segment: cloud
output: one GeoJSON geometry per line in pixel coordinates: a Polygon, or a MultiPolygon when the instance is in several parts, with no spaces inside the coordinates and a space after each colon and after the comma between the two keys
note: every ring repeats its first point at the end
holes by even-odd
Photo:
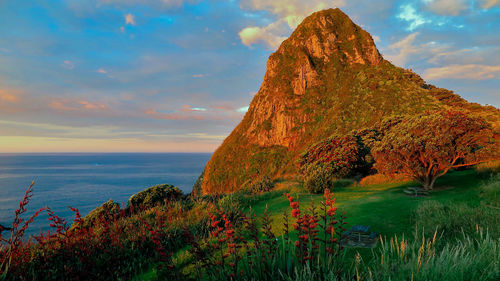
{"type": "Polygon", "coordinates": [[[4,89],[0,89],[0,103],[15,103],[19,101],[19,92],[13,91],[9,91],[4,89]]]}
{"type": "Polygon", "coordinates": [[[95,72],[97,72],[102,74],[106,74],[109,72],[105,70],[106,69],[100,68],[95,72]]]}
{"type": "Polygon", "coordinates": [[[120,6],[134,6],[143,5],[152,7],[157,8],[164,8],[162,9],[171,8],[176,8],[181,6],[185,3],[193,4],[199,2],[199,0],[97,0],[97,6],[109,5],[120,6]]]}
{"type": "Polygon", "coordinates": [[[430,68],[425,71],[423,75],[425,79],[431,80],[446,79],[444,78],[455,79],[466,79],[479,80],[496,79],[500,79],[500,65],[495,66],[491,66],[478,64],[472,64],[460,65],[456,64],[443,67],[430,68]]]}
{"type": "Polygon", "coordinates": [[[417,12],[414,6],[410,4],[408,4],[400,6],[401,12],[396,17],[400,19],[409,22],[410,24],[407,28],[407,30],[412,31],[424,24],[429,23],[432,21],[430,19],[426,19],[423,15],[417,13],[417,12]]]}
{"type": "Polygon", "coordinates": [[[202,112],[207,110],[206,108],[198,107],[192,107],[189,105],[184,105],[182,109],[179,111],[184,112],[202,112]]]}
{"type": "Polygon", "coordinates": [[[135,20],[135,16],[134,15],[129,13],[124,16],[125,18],[125,23],[126,25],[130,25],[135,26],[136,24],[135,20]]]}
{"type": "Polygon", "coordinates": [[[419,44],[417,42],[417,38],[420,34],[419,32],[415,32],[410,34],[404,38],[390,45],[383,50],[384,56],[387,60],[391,61],[394,64],[400,66],[406,66],[407,62],[417,57],[421,60],[437,61],[438,57],[442,55],[451,48],[449,45],[441,44],[433,41],[419,44]]]}
{"type": "Polygon", "coordinates": [[[236,110],[237,112],[242,113],[246,113],[248,111],[249,107],[250,106],[244,106],[246,107],[241,107],[236,110]]]}
{"type": "Polygon", "coordinates": [[[263,43],[273,49],[277,49],[281,43],[286,39],[286,36],[282,36],[278,35],[287,32],[283,32],[283,21],[279,21],[270,24],[264,27],[246,27],[238,33],[243,44],[247,46],[251,46],[255,44],[263,43]]]}
{"type": "Polygon", "coordinates": [[[277,18],[277,19],[267,25],[262,27],[254,26],[250,26],[243,29],[239,32],[240,39],[244,45],[249,46],[256,44],[264,44],[274,49],[278,47],[283,40],[287,37],[291,30],[296,28],[302,21],[306,17],[312,13],[323,9],[344,6],[345,0],[335,0],[331,1],[317,0],[302,1],[298,0],[277,0],[273,1],[261,0],[245,0],[241,2],[241,8],[256,11],[264,11],[268,12],[277,18]]]}
{"type": "Polygon", "coordinates": [[[427,9],[432,12],[440,15],[453,16],[457,16],[463,12],[463,11],[467,10],[469,5],[468,1],[464,0],[423,0],[424,4],[427,9]]]}
{"type": "Polygon", "coordinates": [[[202,78],[206,76],[205,74],[195,74],[191,76],[194,78],[202,78]]]}
{"type": "Polygon", "coordinates": [[[70,70],[74,69],[75,66],[74,63],[68,60],[65,60],[61,65],[62,67],[70,70]]]}
{"type": "Polygon", "coordinates": [[[485,9],[488,9],[495,6],[500,6],[500,0],[480,0],[479,2],[481,3],[481,7],[485,9]]]}
{"type": "Polygon", "coordinates": [[[60,99],[52,101],[49,105],[50,108],[60,111],[95,111],[97,110],[106,111],[110,110],[108,106],[102,103],[98,102],[92,102],[85,100],[60,99]]]}
{"type": "MultiPolygon", "coordinates": [[[[154,119],[167,120],[205,120],[205,118],[204,117],[199,115],[187,114],[188,112],[185,111],[170,113],[160,113],[156,111],[158,110],[153,109],[149,109],[145,111],[146,115],[154,119]]],[[[189,111],[190,112],[193,112],[191,111],[193,110],[189,111]]]]}

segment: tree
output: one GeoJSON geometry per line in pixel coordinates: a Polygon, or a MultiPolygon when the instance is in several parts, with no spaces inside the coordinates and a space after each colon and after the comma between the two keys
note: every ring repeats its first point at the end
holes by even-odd
{"type": "Polygon", "coordinates": [[[370,154],[370,149],[363,143],[362,136],[356,132],[352,132],[342,136],[334,136],[323,141],[309,148],[300,158],[300,165],[302,174],[307,178],[315,179],[314,182],[318,182],[320,176],[325,178],[319,182],[327,182],[332,179],[337,178],[343,178],[368,173],[372,166],[372,160],[370,154]]]}
{"type": "Polygon", "coordinates": [[[425,113],[400,119],[385,131],[379,141],[375,142],[371,151],[376,163],[375,168],[380,172],[387,174],[399,173],[407,175],[422,184],[425,189],[433,189],[436,179],[447,173],[450,169],[473,165],[495,158],[499,154],[495,142],[493,128],[483,119],[455,111],[447,110],[445,111],[425,112],[425,113]]]}

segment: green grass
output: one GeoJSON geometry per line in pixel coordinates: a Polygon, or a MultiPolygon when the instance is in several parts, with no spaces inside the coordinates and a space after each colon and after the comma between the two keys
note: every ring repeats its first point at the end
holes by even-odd
{"type": "MultiPolygon", "coordinates": [[[[431,200],[443,203],[452,203],[465,202],[470,205],[478,205],[480,201],[479,195],[481,183],[480,179],[473,170],[466,170],[449,173],[437,181],[436,188],[428,197],[411,197],[404,194],[403,189],[410,186],[416,186],[416,183],[390,184],[385,184],[360,187],[345,187],[338,190],[332,189],[335,195],[337,207],[344,209],[348,217],[349,226],[355,224],[370,225],[372,230],[384,235],[397,235],[413,233],[413,223],[411,219],[413,213],[419,205],[426,201],[431,200]]],[[[281,234],[282,215],[285,210],[289,210],[288,200],[283,196],[276,197],[257,202],[251,207],[257,216],[262,215],[267,206],[273,218],[273,227],[277,235],[281,234]]],[[[302,209],[309,207],[313,199],[317,205],[322,200],[322,195],[312,195],[300,192],[299,199],[302,209]]]]}
{"type": "MultiPolygon", "coordinates": [[[[418,208],[430,203],[437,203],[448,206],[455,206],[466,205],[470,207],[478,207],[485,198],[480,196],[485,182],[476,171],[468,170],[451,172],[439,179],[434,190],[426,197],[409,197],[403,191],[406,187],[418,185],[412,182],[374,185],[360,187],[352,186],[333,189],[336,200],[336,206],[340,209],[344,209],[348,217],[348,228],[355,224],[369,225],[371,229],[385,237],[403,236],[411,239],[415,233],[416,218],[415,213],[418,208]]],[[[253,213],[259,218],[267,208],[271,215],[273,232],[278,236],[282,234],[283,216],[284,211],[290,212],[289,202],[280,189],[257,196],[252,196],[245,201],[244,213],[253,213]]],[[[313,200],[318,208],[323,195],[314,195],[299,191],[304,190],[300,183],[292,183],[286,188],[294,191],[292,197],[298,197],[302,211],[310,206],[313,200]]],[[[185,270],[188,270],[189,260],[187,249],[183,249],[174,255],[185,270]]],[[[347,255],[354,256],[358,251],[364,260],[369,260],[373,253],[371,249],[351,249],[347,255]]],[[[154,276],[151,271],[145,273],[140,280],[152,280],[154,276]]]]}

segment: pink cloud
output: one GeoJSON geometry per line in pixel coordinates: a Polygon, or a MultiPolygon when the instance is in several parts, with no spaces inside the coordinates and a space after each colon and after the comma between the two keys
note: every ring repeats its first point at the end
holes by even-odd
{"type": "Polygon", "coordinates": [[[2,102],[15,103],[19,101],[19,91],[12,91],[4,89],[0,89],[0,101],[2,102]]]}
{"type": "Polygon", "coordinates": [[[193,111],[186,111],[186,107],[183,107],[185,108],[180,111],[182,112],[166,113],[160,113],[158,112],[154,109],[149,109],[145,111],[145,114],[155,119],[172,120],[204,120],[206,119],[202,116],[193,114],[185,114],[193,111]]]}
{"type": "Polygon", "coordinates": [[[110,110],[108,106],[102,103],[98,102],[92,102],[84,100],[59,99],[61,100],[54,100],[48,105],[53,109],[61,111],[97,111],[95,110],[105,111],[110,110]]]}

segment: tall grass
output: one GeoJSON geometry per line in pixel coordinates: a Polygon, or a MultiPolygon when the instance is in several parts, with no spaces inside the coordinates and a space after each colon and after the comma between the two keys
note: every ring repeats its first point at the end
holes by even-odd
{"type": "Polygon", "coordinates": [[[442,241],[447,242],[448,239],[461,237],[465,233],[468,235],[474,235],[479,228],[488,232],[493,238],[500,238],[500,211],[496,209],[485,206],[480,206],[472,207],[465,203],[457,204],[445,204],[435,201],[423,201],[418,207],[415,212],[413,217],[417,229],[422,230],[426,236],[433,235],[433,231],[437,231],[438,235],[443,237],[442,241]]]}
{"type": "Polygon", "coordinates": [[[500,239],[494,238],[485,231],[479,230],[475,238],[463,233],[462,237],[453,242],[449,241],[442,247],[437,247],[439,237],[436,232],[429,238],[418,236],[411,240],[395,237],[389,240],[381,239],[381,245],[369,262],[358,260],[354,262],[355,280],[440,280],[467,281],[471,280],[480,281],[500,280],[500,239]]]}
{"type": "Polygon", "coordinates": [[[481,194],[480,194],[484,201],[483,202],[488,205],[496,208],[500,208],[500,174],[496,174],[491,177],[488,181],[481,186],[481,194]]]}

